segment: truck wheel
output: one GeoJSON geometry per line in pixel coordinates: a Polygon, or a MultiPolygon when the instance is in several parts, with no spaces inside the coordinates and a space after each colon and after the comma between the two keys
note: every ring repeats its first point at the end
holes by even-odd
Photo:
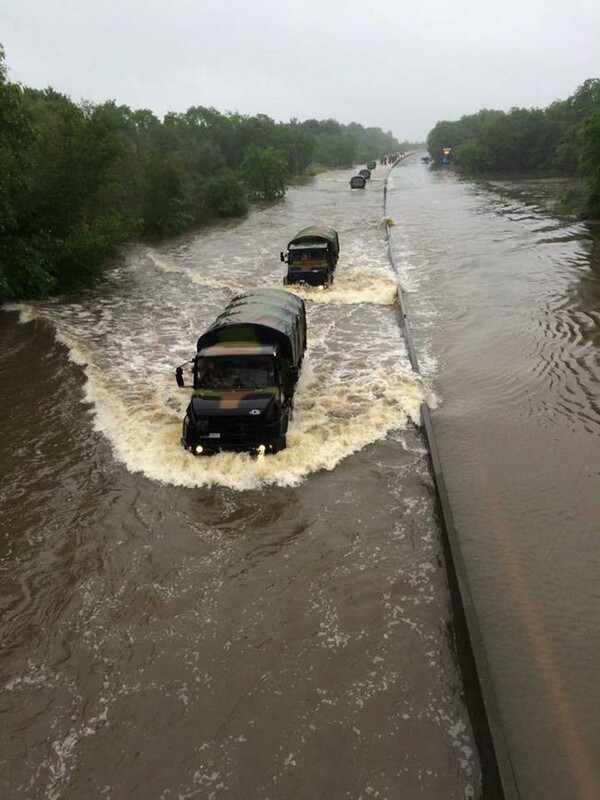
{"type": "Polygon", "coordinates": [[[274,443],[273,453],[276,453],[282,450],[286,449],[286,435],[284,434],[279,437],[274,443]]]}

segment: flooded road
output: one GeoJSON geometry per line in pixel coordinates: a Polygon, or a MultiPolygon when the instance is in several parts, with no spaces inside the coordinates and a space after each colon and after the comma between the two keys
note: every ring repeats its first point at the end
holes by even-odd
{"type": "Polygon", "coordinates": [[[432,417],[459,536],[482,631],[501,716],[521,796],[530,800],[596,800],[600,795],[600,696],[597,676],[600,659],[600,391],[600,252],[597,229],[556,219],[534,200],[531,183],[482,186],[461,182],[449,172],[434,172],[415,159],[394,170],[388,195],[388,213],[397,220],[392,235],[422,371],[438,401],[432,417]]]}
{"type": "Polygon", "coordinates": [[[0,313],[0,516],[1,622],[0,795],[9,798],[362,798],[469,798],[479,796],[479,770],[452,646],[448,595],[425,449],[416,422],[429,382],[412,372],[393,308],[396,279],[388,260],[382,213],[383,170],[378,169],[364,192],[349,192],[347,173],[326,173],[305,187],[291,189],[283,202],[256,208],[246,220],[223,224],[163,246],[131,248],[103,288],[79,297],[25,305],[0,313]],[[332,291],[300,290],[307,301],[308,343],[285,452],[261,458],[230,454],[197,460],[179,447],[179,435],[189,393],[176,387],[173,369],[192,355],[196,339],[234,293],[259,286],[280,286],[283,275],[279,252],[298,229],[316,221],[338,229],[342,252],[332,291]]]}
{"type": "Polygon", "coordinates": [[[382,168],[363,192],[349,192],[346,173],[326,173],[277,204],[256,208],[245,221],[227,223],[158,247],[131,248],[104,288],[80,297],[25,305],[0,314],[1,625],[0,794],[6,798],[373,797],[471,798],[479,796],[480,776],[451,642],[449,604],[426,452],[416,423],[422,398],[428,400],[504,729],[521,797],[531,800],[594,800],[599,796],[600,704],[596,675],[600,655],[599,574],[600,489],[599,396],[600,250],[594,229],[556,219],[530,196],[529,184],[478,186],[424,166],[414,157],[391,172],[387,211],[422,374],[413,374],[393,308],[396,278],[389,264],[382,220],[382,168]],[[297,229],[315,221],[335,226],[341,237],[341,257],[332,291],[299,290],[307,302],[309,341],[286,451],[264,459],[232,454],[196,460],[178,446],[187,393],[176,387],[172,368],[191,356],[196,338],[236,291],[280,284],[284,272],[277,256],[297,229]]]}

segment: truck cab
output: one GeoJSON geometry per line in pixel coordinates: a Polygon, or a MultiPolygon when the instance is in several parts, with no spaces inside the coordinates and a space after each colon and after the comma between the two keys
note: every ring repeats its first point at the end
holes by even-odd
{"type": "Polygon", "coordinates": [[[194,375],[193,392],[184,421],[182,438],[184,445],[198,454],[224,449],[276,452],[284,447],[291,409],[290,401],[293,394],[293,376],[281,358],[276,346],[264,346],[248,344],[226,346],[219,345],[202,349],[194,360],[194,375]]]}

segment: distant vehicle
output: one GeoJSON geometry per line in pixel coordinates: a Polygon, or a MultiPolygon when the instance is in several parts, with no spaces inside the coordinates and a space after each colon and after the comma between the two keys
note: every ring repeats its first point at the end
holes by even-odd
{"type": "Polygon", "coordinates": [[[362,175],[357,175],[352,177],[350,181],[350,185],[351,189],[364,189],[366,185],[366,178],[362,175]]]}
{"type": "Polygon", "coordinates": [[[368,169],[364,168],[360,170],[359,171],[359,175],[363,177],[368,180],[371,176],[371,171],[368,169]]]}
{"type": "MultiPolygon", "coordinates": [[[[192,364],[193,390],[183,423],[181,445],[195,455],[208,455],[223,451],[245,451],[255,453],[275,453],[286,448],[286,435],[292,414],[294,392],[306,346],[306,314],[303,300],[281,289],[267,289],[236,296],[198,340],[196,354],[188,364],[192,364]]],[[[176,369],[177,386],[184,387],[183,365],[176,369]]]]}
{"type": "Polygon", "coordinates": [[[428,164],[430,161],[430,157],[429,156],[425,156],[421,157],[421,163],[428,164]]]}
{"type": "Polygon", "coordinates": [[[333,281],[333,276],[339,257],[339,238],[335,229],[316,226],[310,226],[299,231],[293,239],[288,243],[286,252],[280,252],[280,259],[288,265],[287,273],[284,279],[284,284],[305,283],[311,285],[322,285],[329,286],[333,281]]]}
{"type": "Polygon", "coordinates": [[[370,160],[372,161],[368,161],[366,165],[367,169],[372,170],[376,169],[377,163],[375,160],[370,160]]]}

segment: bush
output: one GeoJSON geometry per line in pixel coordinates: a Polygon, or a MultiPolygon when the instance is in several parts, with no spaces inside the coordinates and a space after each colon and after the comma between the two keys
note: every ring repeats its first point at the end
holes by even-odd
{"type": "Polygon", "coordinates": [[[248,201],[245,188],[234,173],[227,173],[205,181],[204,188],[204,202],[211,213],[217,217],[242,217],[248,212],[248,201]]]}

